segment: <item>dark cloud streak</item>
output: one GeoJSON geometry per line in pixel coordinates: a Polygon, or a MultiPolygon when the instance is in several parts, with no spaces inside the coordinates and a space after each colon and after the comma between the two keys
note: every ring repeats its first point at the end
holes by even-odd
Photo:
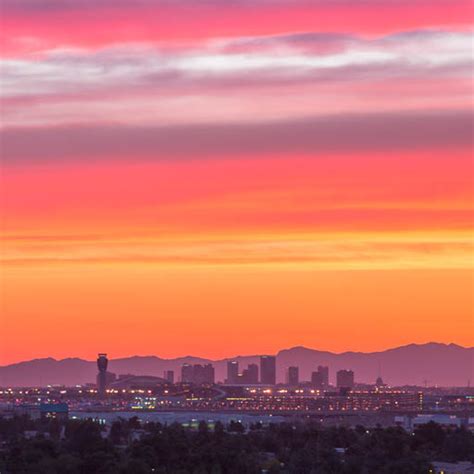
{"type": "MultiPolygon", "coordinates": [[[[325,6],[344,5],[355,6],[355,0],[232,0],[224,2],[221,0],[2,0],[2,5],[1,7],[4,12],[13,11],[30,11],[34,12],[63,11],[76,11],[103,8],[121,8],[125,7],[132,8],[142,7],[188,5],[197,7],[210,6],[222,6],[223,2],[227,7],[245,7],[281,5],[312,5],[325,6]]],[[[360,0],[356,2],[360,5],[378,5],[382,4],[391,5],[403,5],[407,3],[406,0],[360,0]]],[[[423,5],[429,4],[432,0],[411,0],[411,3],[423,5]]],[[[453,0],[436,0],[441,3],[443,2],[448,4],[453,0]]]]}
{"type": "Polygon", "coordinates": [[[0,135],[3,161],[7,164],[44,160],[65,161],[75,158],[86,159],[116,159],[132,157],[154,159],[189,159],[211,157],[223,158],[243,155],[262,156],[281,154],[313,154],[324,153],[381,152],[401,150],[446,149],[457,147],[471,147],[473,143],[473,114],[467,111],[453,112],[377,114],[334,116],[310,118],[302,120],[230,124],[210,124],[165,126],[85,125],[43,128],[15,128],[3,130],[0,135]]]}

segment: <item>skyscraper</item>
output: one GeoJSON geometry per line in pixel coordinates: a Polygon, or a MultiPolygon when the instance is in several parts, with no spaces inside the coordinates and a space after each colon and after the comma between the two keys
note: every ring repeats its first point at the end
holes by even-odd
{"type": "Polygon", "coordinates": [[[100,397],[104,397],[106,392],[107,384],[107,371],[108,361],[106,353],[99,353],[97,360],[97,365],[99,372],[97,378],[97,383],[98,393],[100,397]]]}
{"type": "Polygon", "coordinates": [[[296,366],[289,366],[287,370],[286,379],[286,383],[290,386],[297,386],[299,383],[299,368],[296,366]]]}
{"type": "Polygon", "coordinates": [[[233,360],[227,362],[227,378],[226,382],[229,384],[234,384],[238,382],[239,369],[239,365],[237,361],[233,360]]]}
{"type": "Polygon", "coordinates": [[[311,386],[317,389],[322,389],[323,387],[323,381],[322,374],[319,370],[311,373],[311,386]]]}
{"type": "Polygon", "coordinates": [[[276,385],[276,357],[267,355],[260,357],[260,369],[261,383],[268,385],[276,385]]]}
{"type": "Polygon", "coordinates": [[[213,384],[215,380],[215,372],[214,368],[212,364],[206,364],[203,366],[198,364],[194,366],[195,371],[194,376],[194,383],[199,384],[213,384]]]}
{"type": "Polygon", "coordinates": [[[165,370],[164,373],[164,379],[168,381],[171,384],[175,383],[174,382],[174,371],[172,370],[165,370]]]}
{"type": "Polygon", "coordinates": [[[242,374],[240,375],[238,379],[238,383],[243,384],[258,384],[259,373],[259,369],[257,364],[249,364],[247,368],[243,370],[242,374]]]}
{"type": "Polygon", "coordinates": [[[203,384],[214,384],[215,374],[214,367],[210,364],[203,365],[199,364],[192,365],[184,364],[181,370],[181,381],[186,383],[203,384]]]}
{"type": "Polygon", "coordinates": [[[329,367],[320,365],[319,367],[318,365],[318,373],[320,373],[321,381],[321,388],[326,390],[329,386],[329,367]]]}
{"type": "Polygon", "coordinates": [[[326,366],[318,366],[317,371],[311,373],[311,385],[316,388],[322,390],[327,389],[329,385],[329,368],[326,366]]]}
{"type": "Polygon", "coordinates": [[[193,372],[194,374],[193,367],[193,366],[189,364],[183,364],[181,370],[181,382],[186,383],[193,383],[194,381],[193,372]]]}
{"type": "Polygon", "coordinates": [[[352,389],[354,386],[354,372],[351,370],[346,370],[342,369],[344,370],[339,370],[336,375],[337,377],[337,388],[342,389],[352,389]]]}

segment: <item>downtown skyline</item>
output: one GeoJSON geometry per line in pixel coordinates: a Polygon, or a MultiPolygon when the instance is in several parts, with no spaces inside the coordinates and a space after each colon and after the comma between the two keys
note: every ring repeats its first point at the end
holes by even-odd
{"type": "Polygon", "coordinates": [[[184,1],[63,1],[3,0],[1,8],[1,160],[0,187],[2,244],[0,282],[0,366],[41,357],[92,359],[102,349],[115,357],[158,353],[167,359],[190,353],[215,360],[241,353],[274,353],[283,347],[306,346],[334,352],[353,351],[371,352],[407,344],[434,341],[474,346],[473,303],[472,4],[464,0],[274,1],[198,2],[184,1]]]}
{"type": "MultiPolygon", "coordinates": [[[[148,375],[162,377],[168,370],[174,372],[173,380],[178,380],[183,367],[202,366],[210,365],[214,367],[216,380],[223,381],[229,379],[234,381],[241,375],[243,380],[259,380],[260,367],[262,359],[276,359],[276,380],[281,383],[286,381],[289,367],[297,367],[299,380],[311,380],[316,383],[319,378],[314,379],[313,372],[320,372],[320,367],[329,367],[331,383],[336,383],[335,378],[336,371],[352,369],[356,372],[358,382],[367,383],[374,383],[378,377],[393,385],[415,385],[422,386],[429,382],[433,386],[456,387],[470,386],[474,376],[472,361],[474,353],[474,347],[464,347],[453,344],[431,343],[423,344],[410,344],[405,346],[389,348],[383,351],[370,353],[352,352],[335,353],[304,347],[281,348],[273,354],[266,354],[262,352],[251,354],[233,354],[229,357],[212,359],[203,357],[196,353],[169,359],[158,354],[154,355],[137,354],[124,357],[113,353],[100,353],[109,359],[108,371],[118,374],[148,375]]],[[[8,365],[0,366],[0,386],[29,386],[85,383],[95,376],[97,371],[95,358],[85,359],[70,354],[66,359],[55,359],[51,357],[20,362],[8,365]]],[[[321,374],[323,380],[329,376],[321,374]]]]}

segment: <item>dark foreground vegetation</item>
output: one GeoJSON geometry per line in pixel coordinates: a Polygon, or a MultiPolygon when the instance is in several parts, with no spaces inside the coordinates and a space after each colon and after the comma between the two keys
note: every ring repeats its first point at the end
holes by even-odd
{"type": "Polygon", "coordinates": [[[197,429],[187,429],[177,424],[166,426],[155,423],[140,424],[137,419],[115,422],[107,434],[97,422],[72,420],[62,423],[55,420],[32,421],[27,418],[0,419],[0,474],[28,473],[49,474],[145,474],[243,474],[248,473],[343,474],[428,474],[432,460],[457,461],[474,461],[474,434],[464,429],[447,430],[433,423],[420,427],[412,435],[400,428],[373,429],[324,428],[310,423],[273,425],[264,428],[257,424],[247,431],[237,422],[225,427],[218,422],[212,431],[202,422],[197,429]]]}

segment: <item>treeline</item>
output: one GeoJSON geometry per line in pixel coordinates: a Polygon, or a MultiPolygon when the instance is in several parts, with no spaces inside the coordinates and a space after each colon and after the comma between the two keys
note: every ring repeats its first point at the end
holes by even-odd
{"type": "Polygon", "coordinates": [[[147,423],[142,426],[136,418],[114,422],[106,436],[102,426],[92,421],[70,420],[62,424],[56,420],[33,421],[25,417],[0,420],[0,473],[5,474],[33,473],[42,474],[225,474],[265,473],[277,474],[429,474],[431,461],[474,461],[474,434],[463,428],[447,430],[434,423],[425,424],[411,434],[400,428],[352,429],[342,427],[324,428],[312,423],[283,423],[264,427],[256,423],[247,432],[239,422],[224,427],[219,421],[211,431],[204,422],[195,430],[176,424],[165,426],[158,423],[147,423]],[[31,440],[24,436],[25,432],[30,435],[31,440]]]}

